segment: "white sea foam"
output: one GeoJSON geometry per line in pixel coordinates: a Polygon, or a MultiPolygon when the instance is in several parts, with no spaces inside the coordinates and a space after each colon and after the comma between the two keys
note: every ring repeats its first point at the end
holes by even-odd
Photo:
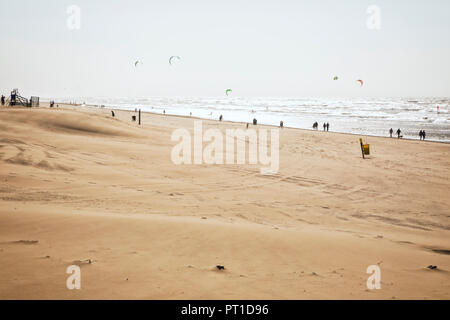
{"type": "Polygon", "coordinates": [[[418,131],[422,129],[427,130],[427,139],[441,141],[450,142],[450,98],[389,98],[367,99],[293,98],[253,98],[231,97],[130,97],[113,98],[109,97],[83,97],[69,98],[65,97],[57,100],[61,102],[73,102],[101,105],[108,107],[129,110],[139,109],[150,112],[161,113],[165,110],[166,114],[183,115],[191,115],[207,119],[217,119],[221,114],[225,120],[244,122],[251,122],[253,118],[257,118],[259,123],[263,124],[278,125],[281,120],[286,127],[311,128],[313,122],[317,121],[320,129],[325,121],[330,123],[330,131],[384,136],[388,135],[388,130],[392,127],[395,131],[400,127],[404,136],[410,138],[418,138],[418,131]]]}

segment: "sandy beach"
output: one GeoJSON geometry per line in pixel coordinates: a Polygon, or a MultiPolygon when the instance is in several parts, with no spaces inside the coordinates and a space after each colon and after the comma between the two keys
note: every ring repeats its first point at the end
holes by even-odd
{"type": "MultiPolygon", "coordinates": [[[[116,110],[114,119],[109,109],[62,105],[54,109],[43,105],[38,108],[0,108],[0,299],[450,299],[450,144],[361,136],[371,147],[371,156],[362,160],[358,135],[284,128],[280,132],[280,165],[276,175],[261,175],[259,165],[175,165],[171,160],[172,132],[180,127],[193,131],[194,118],[142,113],[142,126],[130,120],[134,112],[116,110]],[[71,265],[81,266],[81,290],[68,290],[66,268],[71,265]],[[369,290],[366,285],[369,265],[378,265],[381,271],[381,289],[369,290]],[[218,270],[215,265],[223,265],[226,269],[218,270]],[[434,270],[428,269],[429,264],[437,266],[434,270]]],[[[245,124],[204,120],[203,128],[245,128],[245,124]]]]}

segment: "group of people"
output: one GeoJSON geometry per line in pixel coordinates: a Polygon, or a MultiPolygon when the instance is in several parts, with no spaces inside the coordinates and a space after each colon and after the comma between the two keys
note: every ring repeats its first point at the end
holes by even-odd
{"type": "MultiPolygon", "coordinates": [[[[420,140],[425,140],[426,136],[426,134],[425,130],[420,130],[419,133],[420,140]]],[[[403,136],[401,134],[401,130],[399,129],[396,131],[398,138],[402,138],[403,136]]],[[[391,128],[389,131],[390,135],[391,139],[393,134],[393,129],[391,128]]]]}
{"type": "Polygon", "coordinates": [[[5,104],[5,97],[3,94],[1,97],[1,105],[4,106],[5,104]]]}
{"type": "MultiPolygon", "coordinates": [[[[399,127],[397,131],[396,132],[396,133],[398,137],[398,138],[402,138],[403,136],[401,135],[401,131],[399,127]]],[[[393,131],[394,132],[392,128],[390,128],[389,132],[391,139],[393,135],[393,131]]]]}
{"type": "MultiPolygon", "coordinates": [[[[327,122],[328,123],[323,123],[323,130],[325,131],[329,131],[329,123],[327,122]]],[[[313,125],[313,129],[318,130],[318,124],[316,121],[313,125]]]]}
{"type": "Polygon", "coordinates": [[[426,134],[425,130],[420,130],[419,133],[420,140],[425,140],[426,134]]]}

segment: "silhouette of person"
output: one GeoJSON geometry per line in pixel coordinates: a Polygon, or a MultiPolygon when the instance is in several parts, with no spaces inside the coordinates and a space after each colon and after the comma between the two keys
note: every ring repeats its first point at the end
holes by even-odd
{"type": "Polygon", "coordinates": [[[399,128],[396,133],[397,133],[398,137],[399,139],[400,137],[401,131],[399,128]]]}
{"type": "Polygon", "coordinates": [[[420,140],[422,140],[423,136],[423,131],[421,130],[420,129],[419,134],[420,140]]]}
{"type": "Polygon", "coordinates": [[[425,140],[426,134],[425,130],[423,130],[422,134],[423,140],[425,140]]]}
{"type": "Polygon", "coordinates": [[[329,124],[327,121],[326,128],[327,133],[329,130],[329,124]]]}
{"type": "Polygon", "coordinates": [[[390,128],[389,132],[390,134],[391,139],[393,134],[393,130],[394,129],[390,128]]]}

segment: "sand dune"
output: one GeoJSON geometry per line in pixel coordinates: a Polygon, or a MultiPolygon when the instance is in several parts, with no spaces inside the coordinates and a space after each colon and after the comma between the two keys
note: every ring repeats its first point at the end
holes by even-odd
{"type": "MultiPolygon", "coordinates": [[[[144,113],[142,127],[130,121],[133,112],[117,111],[114,119],[109,110],[86,107],[80,108],[62,106],[58,108],[20,109],[0,108],[0,299],[94,298],[107,299],[351,299],[420,299],[427,298],[448,299],[450,295],[450,216],[449,212],[450,144],[369,137],[363,139],[371,144],[372,156],[364,161],[361,157],[358,136],[284,128],[280,133],[280,169],[276,175],[261,176],[258,165],[174,165],[170,159],[172,130],[179,128],[193,129],[193,118],[173,117],[144,113]],[[66,267],[73,264],[80,265],[82,272],[82,290],[66,289],[66,267]],[[367,290],[368,265],[379,265],[382,273],[382,289],[367,290]],[[438,265],[436,270],[427,269],[427,265],[438,265]],[[226,270],[217,270],[216,265],[224,265],[226,270]]],[[[244,124],[210,121],[203,121],[204,128],[244,128],[244,124]]]]}

